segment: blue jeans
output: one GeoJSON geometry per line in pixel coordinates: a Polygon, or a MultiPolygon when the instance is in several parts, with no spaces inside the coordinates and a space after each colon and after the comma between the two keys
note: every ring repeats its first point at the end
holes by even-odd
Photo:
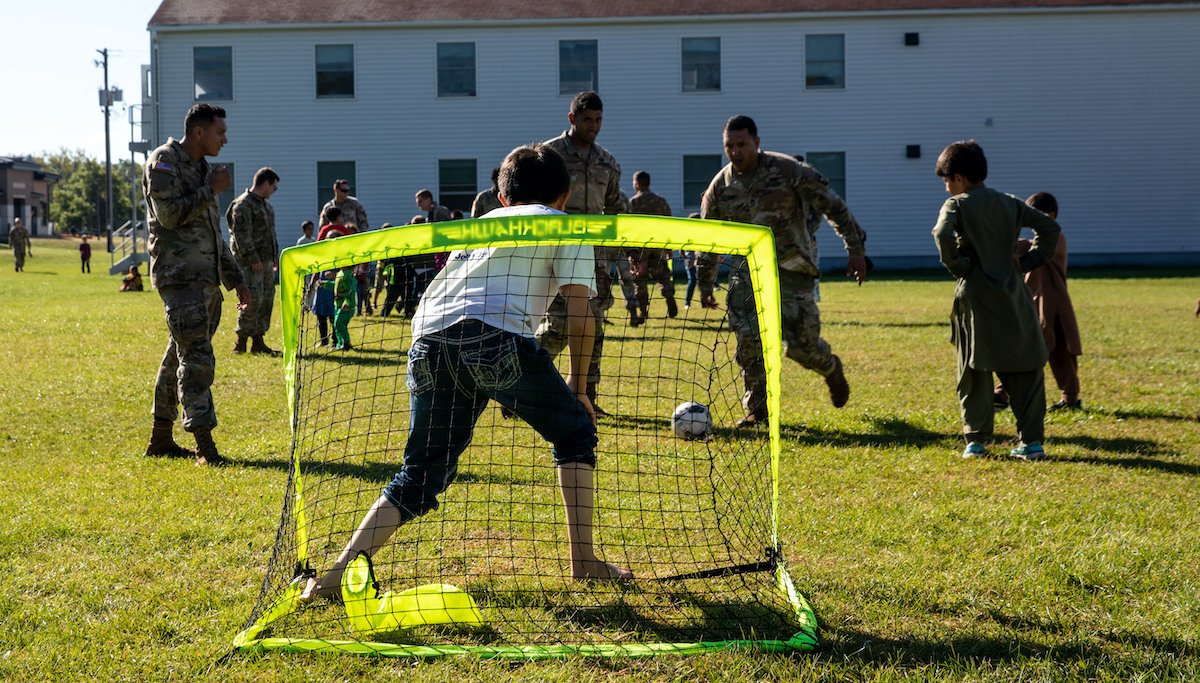
{"type": "Polygon", "coordinates": [[[694,292],[698,283],[698,271],[696,265],[686,265],[685,268],[687,276],[687,285],[685,301],[685,305],[690,306],[694,292]]]}
{"type": "Polygon", "coordinates": [[[490,399],[510,409],[551,443],[556,465],[577,462],[595,466],[596,429],[588,415],[558,371],[548,353],[533,339],[507,332],[475,320],[467,320],[414,341],[408,353],[407,384],[410,391],[410,427],[404,455],[404,465],[382,493],[401,512],[402,522],[438,508],[437,496],[446,490],[456,477],[459,457],[470,443],[475,424],[490,399]]]}

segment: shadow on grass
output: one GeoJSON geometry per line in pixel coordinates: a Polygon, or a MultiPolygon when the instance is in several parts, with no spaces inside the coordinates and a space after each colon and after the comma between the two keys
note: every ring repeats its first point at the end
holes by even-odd
{"type": "Polygon", "coordinates": [[[1055,458],[1062,462],[1081,463],[1117,467],[1125,469],[1157,471],[1170,474],[1176,474],[1194,476],[1200,476],[1200,465],[1160,460],[1140,455],[1110,458],[1092,456],[1055,458]]]}
{"type": "MultiPolygon", "coordinates": [[[[877,447],[882,448],[903,446],[921,448],[936,445],[954,448],[960,439],[958,435],[930,431],[899,418],[868,418],[871,429],[861,432],[854,432],[842,430],[829,430],[785,423],[781,425],[781,436],[804,445],[823,445],[839,447],[877,447]]],[[[761,435],[766,438],[765,428],[761,435]]]]}
{"type": "MultiPolygon", "coordinates": [[[[302,472],[308,483],[318,478],[355,478],[370,483],[388,483],[402,466],[402,454],[397,453],[397,460],[393,462],[370,462],[358,464],[340,462],[328,463],[318,463],[308,462],[302,464],[302,472]]],[[[459,470],[452,486],[466,484],[486,484],[525,487],[535,486],[545,482],[483,472],[474,472],[464,467],[459,470]]],[[[274,469],[289,473],[291,466],[291,459],[285,460],[231,460],[231,465],[238,467],[248,467],[262,469],[274,469]]]]}
{"type": "Polygon", "coordinates": [[[1192,415],[1185,415],[1164,410],[1144,409],[1099,409],[1087,407],[1085,412],[1104,415],[1117,419],[1143,419],[1200,423],[1200,413],[1192,415]]]}

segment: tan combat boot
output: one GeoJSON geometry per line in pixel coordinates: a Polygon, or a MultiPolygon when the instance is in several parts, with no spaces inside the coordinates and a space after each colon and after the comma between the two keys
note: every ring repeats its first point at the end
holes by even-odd
{"type": "Polygon", "coordinates": [[[150,457],[171,457],[180,458],[193,457],[196,453],[178,444],[173,437],[173,421],[155,418],[149,443],[143,455],[150,457]]]}
{"type": "Polygon", "coordinates": [[[214,442],[211,436],[211,427],[203,427],[196,430],[193,434],[197,443],[197,448],[195,456],[195,464],[199,466],[221,466],[227,464],[227,461],[220,455],[214,442]]]}

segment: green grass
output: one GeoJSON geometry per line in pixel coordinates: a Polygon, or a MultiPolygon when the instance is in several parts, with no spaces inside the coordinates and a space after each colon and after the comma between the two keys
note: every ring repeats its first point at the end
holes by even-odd
{"type": "MultiPolygon", "coordinates": [[[[157,294],[118,294],[98,252],[92,276],[78,275],[74,243],[38,240],[24,275],[0,268],[3,325],[0,335],[0,535],[0,679],[5,680],[339,680],[782,680],[1186,680],[1200,677],[1200,327],[1191,316],[1200,278],[1173,271],[1080,272],[1071,285],[1087,353],[1080,361],[1086,412],[1048,418],[1049,462],[962,461],[947,320],[953,283],[927,274],[880,277],[859,289],[835,277],[822,285],[825,336],[844,359],[854,391],[848,408],[833,410],[817,377],[785,363],[782,542],[798,587],[818,610],[823,647],[813,655],[780,656],[749,652],[684,658],[508,664],[464,658],[419,663],[350,657],[277,654],[239,656],[217,664],[256,600],[278,524],[290,441],[280,360],[230,354],[234,316],[231,300],[217,339],[218,444],[240,465],[220,470],[140,457],[150,424],[149,397],[166,334],[157,294]]],[[[998,417],[998,434],[1012,436],[1011,416],[998,417]]]]}

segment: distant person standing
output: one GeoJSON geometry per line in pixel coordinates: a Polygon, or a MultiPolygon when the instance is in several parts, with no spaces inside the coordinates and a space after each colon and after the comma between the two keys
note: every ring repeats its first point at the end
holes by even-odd
{"type": "Polygon", "coordinates": [[[163,301],[170,338],[156,378],[153,409],[154,427],[145,455],[155,456],[186,457],[193,454],[173,441],[172,430],[182,405],[184,429],[194,435],[197,445],[195,460],[198,465],[224,464],[211,435],[218,422],[210,389],[215,373],[215,360],[211,340],[219,324],[222,304],[221,285],[237,292],[239,311],[248,308],[252,302],[249,288],[221,233],[217,196],[232,185],[228,167],[210,167],[205,157],[216,156],[227,142],[225,110],[204,102],[191,106],[185,117],[185,134],[182,140],[171,139],[148,155],[142,179],[143,192],[148,201],[149,245],[152,278],[163,301]]]}
{"type": "Polygon", "coordinates": [[[92,253],[91,245],[88,242],[88,235],[84,233],[78,248],[80,253],[81,263],[81,273],[86,273],[90,274],[90,261],[92,253]]]}
{"type": "Polygon", "coordinates": [[[426,213],[426,221],[430,223],[446,221],[451,220],[451,211],[446,207],[435,202],[432,191],[426,188],[423,188],[415,194],[415,201],[420,210],[426,213]]]}
{"type": "Polygon", "coordinates": [[[275,275],[278,270],[279,249],[276,232],[273,207],[268,200],[277,190],[281,177],[270,167],[262,167],[254,174],[253,185],[234,200],[227,210],[226,219],[230,229],[231,248],[251,292],[252,305],[238,312],[237,340],[233,348],[234,353],[245,353],[247,339],[252,340],[250,352],[256,354],[276,354],[265,342],[264,335],[269,330],[275,293],[275,275]]]}
{"type": "MultiPolygon", "coordinates": [[[[428,286],[436,274],[437,268],[437,256],[434,252],[407,257],[412,276],[411,296],[407,297],[404,305],[406,317],[411,318],[428,286]]],[[[449,221],[453,219],[452,212],[446,207],[435,202],[431,190],[423,188],[415,194],[416,205],[425,213],[425,222],[430,223],[449,221]]]]}
{"type": "MultiPolygon", "coordinates": [[[[785,356],[823,377],[833,405],[840,408],[848,402],[850,391],[841,360],[821,336],[820,312],[814,299],[814,280],[820,274],[812,250],[813,239],[807,228],[810,208],[825,216],[843,241],[848,255],[848,272],[861,284],[867,275],[863,233],[844,201],[829,188],[828,181],[816,169],[787,155],[761,150],[755,122],[749,116],[735,115],[726,122],[723,134],[724,150],[730,161],[714,178],[702,197],[702,218],[762,225],[771,228],[775,243],[782,308],[782,334],[785,356]]],[[[767,384],[753,287],[745,256],[730,257],[731,276],[727,302],[729,323],[737,335],[736,359],[743,372],[745,417],[738,423],[739,428],[767,420],[766,393],[767,384]]]]}
{"type": "Polygon", "coordinates": [[[365,209],[357,197],[349,195],[351,188],[347,180],[338,178],[333,185],[334,197],[322,207],[322,214],[331,207],[337,207],[340,211],[341,223],[355,226],[358,232],[364,232],[369,230],[368,218],[365,209]]]}
{"type": "Polygon", "coordinates": [[[306,220],[301,223],[302,235],[295,243],[298,246],[310,243],[316,241],[314,235],[315,226],[311,220],[306,220]]]}
{"type": "Polygon", "coordinates": [[[492,170],[491,177],[491,187],[477,194],[472,204],[471,213],[471,218],[479,218],[491,211],[502,206],[498,197],[498,191],[497,184],[500,168],[496,167],[492,170]]]}
{"type": "Polygon", "coordinates": [[[30,247],[29,243],[30,239],[27,232],[22,223],[22,219],[15,218],[9,233],[9,245],[12,250],[14,256],[15,272],[22,272],[24,269],[24,264],[26,256],[29,252],[30,247]]]}
{"type": "MultiPolygon", "coordinates": [[[[572,100],[568,114],[570,128],[557,137],[543,143],[560,155],[566,163],[571,177],[570,192],[565,208],[567,214],[617,214],[626,212],[620,198],[620,166],[609,152],[595,142],[602,127],[603,103],[597,92],[586,91],[577,94],[572,100]]],[[[603,356],[605,312],[612,304],[610,267],[618,252],[612,247],[596,247],[596,296],[591,298],[590,305],[595,321],[595,337],[586,386],[586,394],[598,415],[608,415],[596,402],[601,373],[600,365],[603,356]]],[[[567,315],[565,298],[555,296],[536,334],[539,344],[553,356],[567,346],[566,331],[567,315]]]]}
{"type": "MultiPolygon", "coordinates": [[[[632,273],[636,280],[636,297],[641,317],[644,321],[648,316],[649,292],[649,280],[657,282],[667,307],[668,317],[675,318],[678,312],[670,266],[671,250],[643,248],[630,250],[630,260],[632,273]]],[[[645,215],[668,216],[672,215],[670,206],[666,199],[650,190],[650,174],[645,171],[637,171],[633,177],[634,196],[630,198],[631,213],[645,215]]]]}

